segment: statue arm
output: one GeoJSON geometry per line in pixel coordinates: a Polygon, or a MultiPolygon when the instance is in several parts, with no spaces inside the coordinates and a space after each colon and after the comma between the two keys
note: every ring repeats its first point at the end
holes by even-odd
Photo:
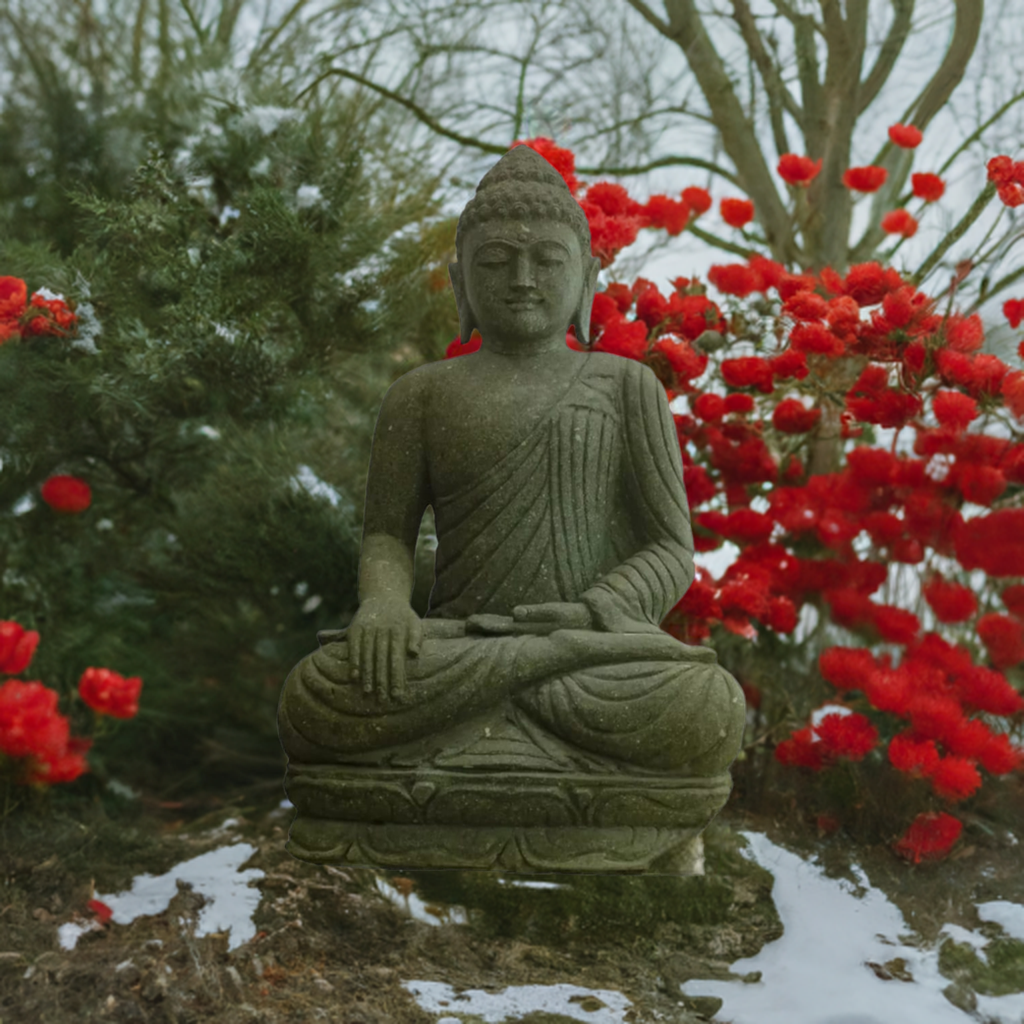
{"type": "Polygon", "coordinates": [[[348,630],[350,679],[361,680],[366,691],[376,690],[380,699],[401,699],[404,694],[406,654],[417,654],[422,637],[422,623],[409,604],[414,584],[414,555],[420,520],[430,499],[429,480],[423,437],[423,391],[421,374],[414,372],[399,379],[386,393],[376,425],[368,475],[359,571],[359,608],[348,630]]]}
{"type": "Polygon", "coordinates": [[[651,369],[631,360],[625,368],[621,395],[624,424],[626,465],[629,477],[624,483],[625,503],[635,534],[642,546],[584,593],[583,598],[599,628],[614,632],[658,631],[660,622],[686,591],[694,578],[693,543],[689,509],[683,482],[681,455],[673,418],[663,389],[651,369]]]}

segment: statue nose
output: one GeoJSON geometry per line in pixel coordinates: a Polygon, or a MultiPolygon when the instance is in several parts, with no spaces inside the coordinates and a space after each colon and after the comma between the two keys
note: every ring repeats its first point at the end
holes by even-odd
{"type": "Polygon", "coordinates": [[[514,261],[514,266],[512,280],[512,284],[517,287],[522,288],[533,287],[536,282],[536,277],[534,263],[528,256],[521,255],[514,261]]]}

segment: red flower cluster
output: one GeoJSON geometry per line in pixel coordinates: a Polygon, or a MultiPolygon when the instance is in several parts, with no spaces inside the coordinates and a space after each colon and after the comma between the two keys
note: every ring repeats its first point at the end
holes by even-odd
{"type": "Polygon", "coordinates": [[[40,488],[40,494],[44,502],[57,513],[76,515],[86,510],[91,503],[91,489],[87,483],[79,478],[68,475],[56,475],[47,479],[40,488]]]}
{"type": "Polygon", "coordinates": [[[900,124],[893,124],[888,130],[888,134],[891,141],[896,145],[902,148],[913,149],[917,147],[921,142],[923,138],[923,133],[917,128],[913,126],[907,126],[900,124]]]}
{"type": "MultiPolygon", "coordinates": [[[[72,781],[88,770],[86,754],[91,745],[91,740],[71,736],[69,719],[58,711],[58,693],[37,681],[25,682],[9,679],[0,685],[0,754],[14,761],[20,782],[46,784],[72,781]]],[[[141,680],[137,678],[126,679],[107,669],[88,668],[83,674],[79,686],[79,692],[85,702],[99,712],[121,718],[129,718],[137,714],[141,680]]],[[[0,622],[0,673],[19,673],[28,667],[39,639],[38,633],[24,630],[17,622],[0,622]]]]}
{"type": "Polygon", "coordinates": [[[860,761],[878,744],[878,730],[865,715],[846,711],[826,713],[815,727],[803,727],[775,747],[775,757],[780,763],[819,770],[839,760],[860,761]]]}
{"type": "Polygon", "coordinates": [[[0,752],[10,758],[24,761],[23,781],[49,783],[72,781],[87,770],[85,755],[89,745],[88,741],[71,738],[69,720],[57,711],[57,693],[36,681],[23,683],[14,679],[0,685],[0,752]]]}
{"type": "Polygon", "coordinates": [[[881,220],[882,231],[893,234],[899,234],[906,238],[912,237],[918,229],[918,222],[906,209],[899,209],[888,212],[881,220]]]}
{"type": "Polygon", "coordinates": [[[85,670],[80,679],[78,686],[79,693],[85,703],[98,713],[122,719],[133,718],[138,712],[138,705],[142,684],[141,678],[135,677],[125,678],[109,669],[90,667],[85,670]]]}
{"type": "Polygon", "coordinates": [[[848,189],[868,193],[875,192],[886,182],[888,174],[887,169],[881,166],[867,165],[868,166],[850,167],[843,175],[843,183],[848,189]]]}
{"type": "Polygon", "coordinates": [[[925,859],[938,859],[945,856],[959,837],[963,827],[961,822],[947,813],[922,813],[917,816],[903,837],[896,842],[894,847],[897,853],[916,864],[925,859]]]}
{"type": "Polygon", "coordinates": [[[74,330],[78,318],[62,298],[46,299],[43,293],[34,293],[29,300],[25,283],[21,278],[9,277],[0,277],[0,343],[17,338],[44,335],[66,336],[74,330]]]}
{"type": "Polygon", "coordinates": [[[35,631],[27,631],[15,621],[0,621],[0,675],[17,675],[24,671],[30,663],[40,639],[39,633],[35,631]]]}
{"type": "Polygon", "coordinates": [[[751,200],[732,198],[723,198],[720,203],[720,212],[723,219],[730,226],[740,229],[754,219],[754,204],[751,200]]]}
{"type": "Polygon", "coordinates": [[[1004,205],[1013,208],[1024,204],[1024,161],[1013,161],[1009,156],[1002,155],[992,158],[987,165],[987,176],[989,181],[996,185],[999,198],[1004,205]]]}
{"type": "Polygon", "coordinates": [[[777,168],[780,177],[790,185],[805,187],[818,175],[822,166],[822,159],[812,160],[810,157],[787,153],[781,157],[777,168]]]}

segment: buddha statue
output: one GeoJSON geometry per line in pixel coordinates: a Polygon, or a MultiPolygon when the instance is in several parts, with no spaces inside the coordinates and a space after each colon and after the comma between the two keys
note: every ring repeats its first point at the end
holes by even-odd
{"type": "Polygon", "coordinates": [[[746,718],[742,691],[709,648],[686,646],[658,626],[694,579],[693,544],[678,441],[665,393],[651,369],[637,361],[567,346],[569,325],[585,347],[598,271],[584,214],[560,176],[531,148],[511,149],[485,176],[459,220],[451,276],[463,340],[480,331],[479,351],[417,368],[398,379],[385,395],[375,430],[367,487],[359,575],[359,608],[347,629],[319,633],[320,648],[299,662],[284,684],[279,707],[279,732],[289,761],[285,788],[297,811],[287,848],[308,861],[410,868],[476,868],[514,871],[691,872],[698,866],[701,832],[726,800],[746,718]],[[435,579],[424,619],[410,607],[418,526],[428,505],[436,521],[435,579]]]}

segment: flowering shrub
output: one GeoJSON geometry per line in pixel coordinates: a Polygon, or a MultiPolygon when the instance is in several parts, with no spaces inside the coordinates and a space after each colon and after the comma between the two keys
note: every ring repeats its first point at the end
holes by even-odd
{"type": "MultiPolygon", "coordinates": [[[[88,770],[86,755],[92,744],[91,739],[71,735],[70,719],[58,710],[59,698],[57,692],[38,681],[25,682],[11,678],[0,683],[0,775],[21,784],[50,784],[73,781],[88,770]]],[[[78,690],[82,700],[99,715],[130,719],[136,714],[142,682],[139,678],[125,679],[108,669],[88,668],[81,677],[78,690]]],[[[25,630],[16,621],[0,621],[0,675],[18,675],[28,668],[39,641],[38,632],[25,630]]]]}
{"type": "MultiPolygon", "coordinates": [[[[1007,776],[1024,764],[1024,753],[1010,738],[1024,720],[1024,699],[1005,674],[1024,663],[1024,444],[1024,372],[983,351],[982,319],[918,289],[915,277],[874,261],[811,272],[756,255],[708,269],[705,280],[677,277],[667,293],[646,279],[610,283],[593,300],[593,349],[645,362],[655,370],[673,403],[698,553],[735,544],[736,556],[717,580],[704,568],[662,626],[683,641],[697,644],[720,629],[754,645],[766,638],[767,680],[779,675],[778,659],[816,653],[820,677],[833,688],[835,709],[775,745],[778,763],[817,772],[843,761],[875,774],[894,771],[919,788],[921,802],[952,806],[972,796],[989,776],[1007,776]],[[914,566],[921,586],[896,601],[883,596],[900,566],[914,566]],[[821,628],[796,631],[803,615],[821,628]],[[849,644],[824,641],[845,631],[849,644]]],[[[616,184],[578,185],[569,151],[560,149],[552,162],[577,194],[592,226],[595,252],[607,267],[641,228],[663,226],[653,212],[681,203],[690,221],[711,209],[710,195],[694,188],[641,205],[616,184]]],[[[946,812],[925,811],[911,824],[895,850],[915,861],[944,854],[960,834],[961,823],[946,812]]],[[[999,201],[1009,208],[1024,202],[1024,164],[996,156],[986,169],[999,201]]],[[[811,158],[785,155],[777,168],[784,182],[803,187],[819,172],[811,158]]],[[[728,196],[718,205],[724,224],[742,230],[756,215],[752,201],[728,196]]],[[[887,177],[881,166],[847,169],[842,182],[853,191],[875,192],[887,177]]],[[[936,173],[914,174],[913,193],[927,205],[941,199],[945,185],[936,173]]],[[[899,208],[883,214],[881,229],[909,238],[918,228],[916,216],[899,208]]],[[[888,133],[894,145],[913,150],[922,140],[919,129],[895,124],[888,133]]],[[[1024,299],[1009,299],[1003,310],[1012,327],[1024,320],[1024,299]]],[[[474,343],[450,345],[449,357],[479,347],[474,343]]],[[[527,141],[550,159],[557,146],[527,141]]],[[[950,295],[970,268],[958,268],[950,295]]]]}
{"type": "Polygon", "coordinates": [[[16,339],[47,335],[56,336],[65,336],[73,332],[77,319],[72,307],[61,297],[55,296],[43,290],[28,296],[26,284],[22,279],[11,277],[0,277],[0,343],[16,339]]]}

